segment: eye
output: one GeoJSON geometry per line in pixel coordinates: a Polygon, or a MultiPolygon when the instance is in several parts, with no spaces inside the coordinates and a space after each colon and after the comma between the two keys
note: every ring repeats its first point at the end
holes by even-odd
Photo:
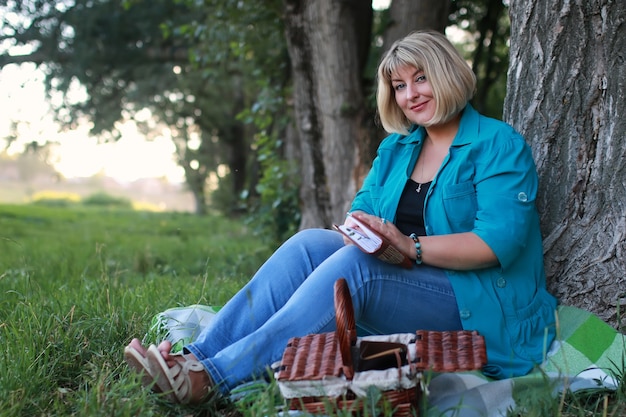
{"type": "Polygon", "coordinates": [[[405,84],[403,83],[400,83],[393,85],[393,89],[396,91],[399,91],[405,87],[405,84]]]}
{"type": "Polygon", "coordinates": [[[423,74],[419,75],[418,75],[415,80],[416,83],[421,83],[426,81],[426,76],[423,74]]]}

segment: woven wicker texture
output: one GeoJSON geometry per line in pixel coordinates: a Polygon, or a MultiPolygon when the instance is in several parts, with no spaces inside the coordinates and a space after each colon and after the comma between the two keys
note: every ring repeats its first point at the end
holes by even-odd
{"type": "Polygon", "coordinates": [[[418,330],[416,333],[416,365],[419,370],[432,370],[438,372],[450,372],[476,370],[482,368],[487,362],[485,342],[484,337],[473,331],[449,331],[439,332],[418,330]]]}
{"type": "MultiPolygon", "coordinates": [[[[341,398],[335,399],[312,397],[294,398],[289,401],[289,408],[292,410],[302,410],[312,414],[327,414],[334,409],[341,410],[352,410],[353,415],[361,414],[363,405],[362,403],[358,403],[356,399],[347,396],[346,398],[341,398]]],[[[418,405],[421,394],[419,386],[412,389],[392,391],[386,391],[383,394],[390,407],[394,410],[393,417],[419,417],[418,405]]]]}
{"type": "Polygon", "coordinates": [[[340,354],[338,354],[339,344],[334,333],[323,333],[321,334],[308,335],[300,338],[293,338],[289,341],[282,358],[281,365],[278,375],[278,380],[288,380],[292,381],[305,380],[320,380],[328,376],[334,376],[338,377],[342,375],[343,367],[343,362],[340,354]]]}

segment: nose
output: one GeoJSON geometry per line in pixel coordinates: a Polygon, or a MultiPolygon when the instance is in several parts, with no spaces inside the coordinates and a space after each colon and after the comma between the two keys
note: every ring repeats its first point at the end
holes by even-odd
{"type": "Polygon", "coordinates": [[[406,96],[407,100],[411,100],[417,98],[419,95],[419,89],[415,87],[416,86],[412,84],[408,84],[406,88],[406,96]]]}

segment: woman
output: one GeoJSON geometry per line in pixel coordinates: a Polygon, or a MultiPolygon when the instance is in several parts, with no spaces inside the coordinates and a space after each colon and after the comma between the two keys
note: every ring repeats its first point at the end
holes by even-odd
{"type": "Polygon", "coordinates": [[[417,264],[410,270],[386,263],[346,243],[338,232],[314,229],[300,232],[283,244],[263,265],[248,284],[226,304],[200,338],[185,348],[185,356],[169,355],[169,342],[146,350],[136,338],[126,347],[126,358],[130,365],[145,372],[146,384],[156,378],[156,386],[179,402],[200,401],[213,387],[225,394],[241,383],[266,374],[268,365],[280,359],[288,338],[334,330],[333,285],[338,277],[346,278],[352,294],[356,319],[361,330],[375,334],[410,332],[417,330],[476,330],[485,336],[488,358],[484,373],[497,379],[525,374],[543,360],[543,348],[553,340],[556,301],[546,290],[538,215],[534,204],[538,181],[531,153],[523,138],[507,124],[479,115],[469,104],[475,89],[475,76],[448,39],[436,32],[415,32],[396,42],[382,59],[378,69],[377,105],[383,126],[390,134],[381,144],[374,164],[354,200],[346,224],[353,225],[352,217],[370,224],[417,264]]]}

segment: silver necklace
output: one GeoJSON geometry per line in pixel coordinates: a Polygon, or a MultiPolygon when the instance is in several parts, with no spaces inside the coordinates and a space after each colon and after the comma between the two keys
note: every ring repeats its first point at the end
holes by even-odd
{"type": "MultiPolygon", "coordinates": [[[[421,159],[422,165],[421,170],[420,177],[422,180],[425,179],[424,174],[425,162],[424,158],[421,159]]],[[[420,191],[421,193],[422,185],[426,183],[427,181],[423,183],[420,183],[416,181],[416,182],[418,185],[416,189],[416,191],[419,195],[420,191]]],[[[427,135],[424,140],[424,145],[422,146],[425,146],[429,138],[427,135]]],[[[424,149],[422,147],[422,153],[424,149]]]]}
{"type": "MultiPolygon", "coordinates": [[[[422,180],[424,177],[424,166],[425,164],[423,160],[422,161],[422,165],[420,177],[422,180]]],[[[421,183],[417,182],[418,186],[417,185],[416,192],[419,194],[421,192],[422,184],[424,183],[421,183]]]]}

